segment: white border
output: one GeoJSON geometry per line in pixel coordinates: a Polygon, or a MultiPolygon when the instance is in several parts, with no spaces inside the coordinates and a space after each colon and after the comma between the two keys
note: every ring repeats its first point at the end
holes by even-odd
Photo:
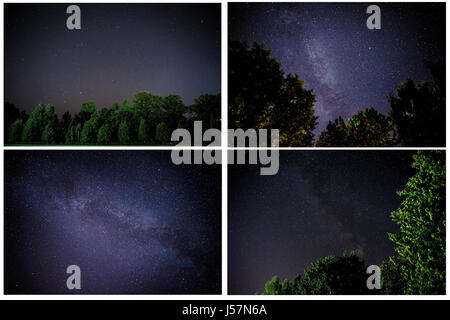
{"type": "MultiPolygon", "coordinates": [[[[3,159],[5,150],[161,150],[186,149],[178,147],[139,147],[135,146],[129,147],[63,147],[36,147],[32,146],[22,147],[5,147],[3,133],[3,116],[4,108],[0,108],[0,139],[1,149],[0,156],[1,176],[0,197],[1,201],[0,230],[0,246],[1,250],[0,261],[0,300],[257,300],[261,301],[272,300],[436,300],[448,300],[448,295],[428,296],[405,296],[355,295],[342,295],[324,296],[320,295],[284,296],[227,295],[228,284],[227,279],[228,262],[227,255],[227,196],[228,187],[226,158],[227,154],[227,85],[227,53],[228,35],[227,31],[228,23],[227,17],[228,13],[228,5],[226,0],[196,1],[183,0],[167,1],[138,1],[131,3],[159,3],[163,2],[174,3],[221,3],[222,28],[221,33],[222,39],[222,81],[221,85],[222,109],[222,162],[222,294],[216,295],[74,295],[70,294],[62,295],[4,295],[4,257],[3,253],[4,237],[4,164],[3,159]]],[[[446,150],[446,148],[280,148],[280,150],[309,150],[313,152],[321,150],[404,150],[446,150]]],[[[1,19],[0,28],[0,38],[1,46],[0,55],[2,76],[0,82],[0,93],[4,99],[4,37],[3,5],[5,1],[1,0],[0,13],[1,19]]],[[[331,0],[321,1],[274,1],[278,2],[365,2],[369,3],[380,2],[425,2],[420,0],[404,1],[341,1],[331,0]]],[[[113,0],[109,1],[100,0],[96,1],[86,1],[83,0],[69,3],[124,3],[124,1],[113,0]]],[[[449,278],[450,260],[447,253],[447,289],[450,282],[449,278]]],[[[52,1],[44,0],[40,3],[68,3],[67,1],[52,1]]],[[[446,45],[449,40],[449,27],[446,22],[446,45]]],[[[7,1],[6,3],[27,3],[31,1],[7,1]]],[[[446,131],[446,140],[450,141],[450,130],[446,131]]],[[[446,10],[446,20],[450,10],[447,3],[446,10]]],[[[450,124],[448,111],[446,117],[446,124],[450,124]]],[[[261,0],[256,2],[275,2],[267,0],[261,0]]],[[[447,226],[447,243],[449,243],[449,235],[447,226]]],[[[446,180],[447,186],[450,179],[447,174],[446,180]]],[[[448,60],[448,50],[446,50],[446,63],[448,60]]],[[[196,149],[201,147],[191,147],[187,149],[196,149]]],[[[447,199],[449,192],[447,187],[446,193],[447,199]]],[[[449,205],[447,201],[446,208],[448,212],[449,205]]],[[[446,75],[448,75],[449,68],[447,66],[446,75]]],[[[230,2],[245,2],[232,0],[230,2]]],[[[447,80],[447,90],[449,85],[447,80]]]]}

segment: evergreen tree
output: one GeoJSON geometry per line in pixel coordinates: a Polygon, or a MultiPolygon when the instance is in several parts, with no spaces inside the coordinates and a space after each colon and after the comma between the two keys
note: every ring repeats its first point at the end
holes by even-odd
{"type": "Polygon", "coordinates": [[[85,123],[81,132],[81,137],[80,142],[85,145],[95,143],[96,141],[96,135],[94,130],[91,124],[90,125],[90,121],[85,122],[85,123]]]}
{"type": "Polygon", "coordinates": [[[148,143],[151,141],[151,137],[150,128],[148,121],[145,119],[141,119],[138,131],[138,140],[143,143],[148,143]]]}
{"type": "Polygon", "coordinates": [[[107,124],[102,125],[99,130],[98,133],[97,138],[97,142],[100,144],[107,144],[111,142],[112,140],[112,131],[109,125],[109,124],[105,123],[107,124]]]}
{"type": "Polygon", "coordinates": [[[124,120],[120,123],[118,131],[118,138],[120,143],[125,145],[130,144],[131,140],[132,141],[131,137],[131,133],[128,125],[126,121],[124,120]]]}
{"type": "Polygon", "coordinates": [[[21,139],[23,127],[23,123],[22,119],[18,119],[14,122],[13,122],[9,128],[8,135],[8,143],[13,144],[17,144],[21,142],[21,139]]]}
{"type": "Polygon", "coordinates": [[[166,144],[169,140],[168,131],[167,133],[167,128],[164,122],[162,122],[158,124],[156,128],[156,134],[155,136],[156,140],[164,144],[165,142],[166,144]]]}
{"type": "Polygon", "coordinates": [[[45,128],[42,134],[42,138],[41,139],[43,144],[55,144],[57,139],[57,125],[54,121],[50,121],[45,127],[45,128]]]}

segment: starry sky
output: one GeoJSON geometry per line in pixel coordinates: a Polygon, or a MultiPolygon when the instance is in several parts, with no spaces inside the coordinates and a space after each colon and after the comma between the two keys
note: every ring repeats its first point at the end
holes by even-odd
{"type": "Polygon", "coordinates": [[[53,104],[58,115],[68,111],[73,114],[79,112],[82,103],[92,100],[100,107],[110,108],[115,101],[121,105],[125,98],[132,99],[135,93],[145,90],[157,95],[179,94],[186,105],[192,104],[195,98],[202,94],[215,94],[220,92],[221,49],[220,14],[220,4],[78,4],[81,10],[81,30],[67,30],[66,21],[69,16],[66,12],[67,4],[5,4],[5,100],[30,113],[40,102],[53,104]]]}
{"type": "Polygon", "coordinates": [[[228,16],[229,20],[229,39],[242,41],[263,43],[264,47],[272,50],[272,56],[282,63],[282,67],[286,73],[297,73],[304,82],[307,89],[313,89],[317,97],[315,108],[319,123],[315,133],[319,134],[329,121],[341,116],[346,120],[362,108],[374,107],[386,115],[389,105],[387,97],[395,88],[396,84],[409,78],[417,81],[430,80],[431,76],[423,63],[424,59],[436,61],[445,59],[445,3],[436,4],[424,3],[407,4],[403,3],[378,3],[381,10],[381,30],[369,30],[365,24],[370,15],[365,12],[370,3],[230,3],[228,16]]]}
{"type": "Polygon", "coordinates": [[[220,294],[221,286],[221,171],[219,165],[172,165],[170,151],[5,151],[5,292],[10,293],[57,293],[186,294],[220,294]],[[81,268],[81,290],[69,291],[66,286],[66,267],[74,264],[81,268]]]}
{"type": "Polygon", "coordinates": [[[373,264],[380,265],[382,261],[394,254],[394,245],[387,237],[387,232],[397,232],[399,227],[390,219],[390,213],[400,206],[402,198],[395,193],[403,189],[409,177],[416,173],[411,167],[413,151],[280,151],[280,168],[277,175],[261,177],[259,165],[229,165],[228,170],[229,175],[228,186],[228,229],[228,289],[230,294],[252,294],[264,291],[264,284],[276,274],[282,280],[302,274],[304,269],[317,259],[329,255],[341,255],[345,251],[355,250],[369,265],[373,264]]]}

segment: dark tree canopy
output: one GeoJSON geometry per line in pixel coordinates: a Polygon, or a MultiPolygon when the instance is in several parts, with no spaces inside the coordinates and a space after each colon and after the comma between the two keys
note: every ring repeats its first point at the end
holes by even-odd
{"type": "Polygon", "coordinates": [[[366,283],[368,276],[366,273],[367,267],[363,260],[353,252],[349,253],[344,253],[342,257],[328,256],[319,259],[304,270],[304,276],[298,275],[291,280],[286,279],[281,283],[276,275],[265,284],[265,289],[262,295],[320,295],[343,294],[364,294],[375,293],[368,289],[366,283]]]}
{"type": "Polygon", "coordinates": [[[333,122],[330,121],[325,131],[322,132],[316,143],[316,147],[390,147],[394,145],[393,129],[388,118],[372,107],[368,109],[361,110],[346,122],[340,117],[333,122]]]}
{"type": "Polygon", "coordinates": [[[284,76],[284,72],[281,68],[281,64],[270,55],[270,50],[264,49],[262,45],[255,43],[250,48],[246,43],[231,41],[229,45],[229,110],[230,128],[238,128],[247,129],[251,128],[280,129],[280,146],[313,146],[313,132],[317,123],[317,118],[314,114],[314,108],[315,96],[311,90],[306,90],[303,86],[304,82],[299,79],[297,74],[284,76]]]}
{"type": "Polygon", "coordinates": [[[416,83],[411,80],[399,83],[396,90],[396,95],[391,94],[389,98],[391,108],[389,116],[393,124],[400,143],[408,147],[440,147],[445,146],[445,132],[446,127],[445,106],[445,65],[440,63],[435,64],[427,63],[433,77],[433,81],[416,83]]]}

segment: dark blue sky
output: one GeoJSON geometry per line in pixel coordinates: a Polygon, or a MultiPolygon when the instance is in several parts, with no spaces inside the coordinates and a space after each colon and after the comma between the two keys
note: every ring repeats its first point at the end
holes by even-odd
{"type": "Polygon", "coordinates": [[[81,11],[81,30],[67,30],[66,25],[66,4],[5,4],[5,101],[11,102],[21,109],[30,111],[40,102],[53,104],[58,114],[69,111],[73,114],[79,111],[82,103],[92,100],[100,107],[110,107],[116,100],[120,105],[126,97],[131,100],[136,92],[145,90],[157,95],[179,94],[187,105],[192,104],[195,98],[204,93],[216,94],[220,92],[221,48],[220,17],[220,4],[79,4],[81,11]]]}
{"type": "Polygon", "coordinates": [[[5,153],[5,289],[9,293],[63,293],[182,294],[219,294],[221,289],[221,171],[219,165],[175,165],[171,163],[170,151],[129,151],[10,151],[5,153]],[[66,268],[73,263],[81,268],[82,291],[69,291],[66,286],[66,268]]]}
{"type": "Polygon", "coordinates": [[[282,63],[282,68],[288,73],[298,73],[301,79],[306,81],[305,87],[313,90],[317,95],[315,110],[320,119],[317,131],[321,131],[329,121],[341,116],[346,119],[355,114],[359,109],[373,106],[385,115],[389,107],[387,96],[395,89],[396,83],[410,78],[416,81],[429,80],[430,76],[423,63],[423,59],[437,60],[445,58],[445,3],[437,4],[425,3],[408,4],[400,3],[378,3],[381,10],[381,30],[369,30],[366,26],[368,3],[229,3],[229,39],[262,43],[264,47],[272,50],[272,55],[282,63]]]}
{"type": "Polygon", "coordinates": [[[411,167],[413,151],[296,151],[280,151],[280,167],[277,175],[269,176],[261,176],[257,165],[231,165],[228,170],[228,273],[228,288],[230,294],[252,294],[264,291],[264,284],[276,274],[282,281],[286,278],[292,279],[296,274],[303,274],[303,270],[317,259],[329,255],[342,255],[344,251],[354,250],[362,257],[368,265],[374,264],[379,265],[390,256],[394,255],[394,243],[388,239],[387,232],[398,232],[398,226],[391,220],[390,213],[399,207],[403,198],[395,193],[403,189],[408,179],[415,171],[411,167]]]}

